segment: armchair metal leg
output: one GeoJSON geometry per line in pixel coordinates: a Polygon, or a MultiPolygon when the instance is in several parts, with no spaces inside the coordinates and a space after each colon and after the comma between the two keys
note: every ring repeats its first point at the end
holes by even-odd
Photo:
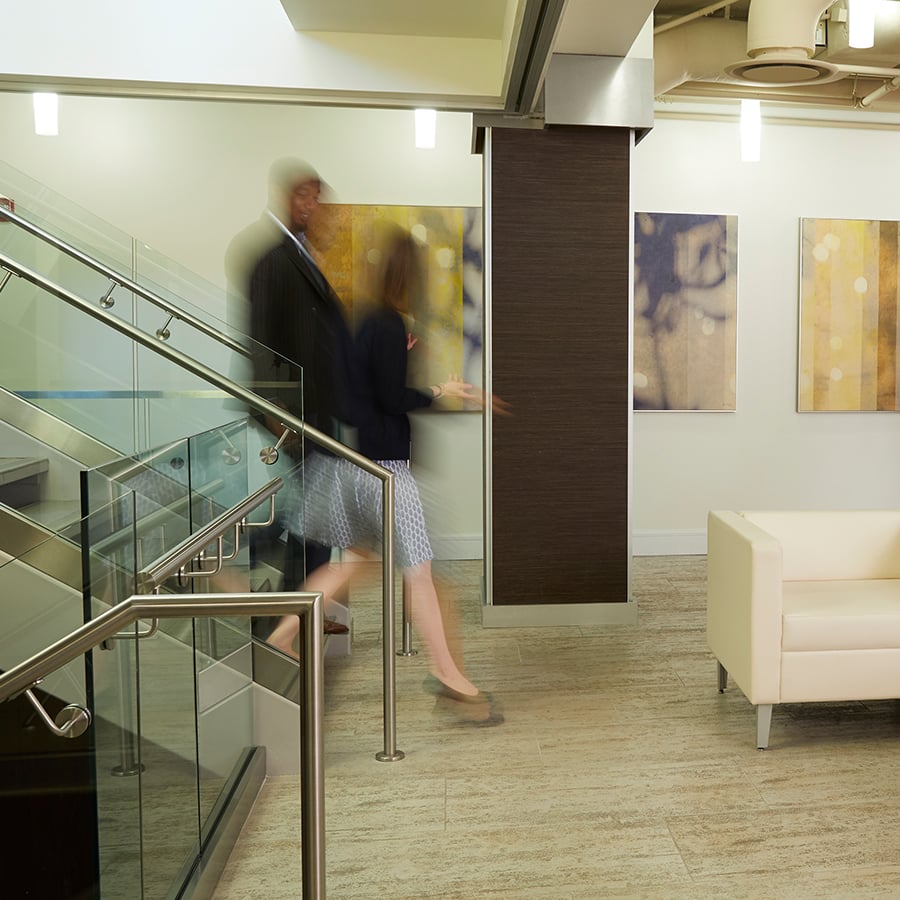
{"type": "Polygon", "coordinates": [[[723,693],[725,691],[727,684],[727,671],[721,663],[717,661],[717,666],[718,688],[719,693],[723,693]]]}
{"type": "Polygon", "coordinates": [[[766,749],[768,745],[773,706],[771,704],[757,706],[757,749],[766,749]]]}

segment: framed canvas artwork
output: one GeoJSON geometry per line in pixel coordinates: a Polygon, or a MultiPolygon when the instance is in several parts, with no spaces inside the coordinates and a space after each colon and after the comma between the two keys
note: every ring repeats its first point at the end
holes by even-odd
{"type": "Polygon", "coordinates": [[[898,271],[898,221],[801,218],[801,264],[798,385],[798,411],[897,411],[900,398],[898,391],[898,309],[900,302],[898,271]]]}
{"type": "Polygon", "coordinates": [[[735,411],[736,399],[737,217],[725,215],[637,212],[635,216],[634,241],[633,402],[635,410],[674,410],[735,411]]]}
{"type": "Polygon", "coordinates": [[[323,271],[344,303],[351,321],[364,303],[371,299],[371,280],[378,267],[381,237],[386,229],[396,225],[411,232],[418,246],[416,289],[411,297],[407,324],[415,343],[410,352],[410,382],[416,386],[442,382],[452,373],[477,386],[482,386],[483,336],[483,236],[481,207],[426,207],[330,204],[321,206],[314,233],[309,236],[323,271]]]}

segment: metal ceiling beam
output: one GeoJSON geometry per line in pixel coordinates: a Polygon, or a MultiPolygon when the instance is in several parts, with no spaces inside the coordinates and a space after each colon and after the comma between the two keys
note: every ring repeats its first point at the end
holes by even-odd
{"type": "Polygon", "coordinates": [[[530,115],[536,106],[546,73],[555,39],[567,0],[527,0],[523,16],[522,25],[511,69],[509,85],[507,90],[504,111],[510,114],[530,115]]]}

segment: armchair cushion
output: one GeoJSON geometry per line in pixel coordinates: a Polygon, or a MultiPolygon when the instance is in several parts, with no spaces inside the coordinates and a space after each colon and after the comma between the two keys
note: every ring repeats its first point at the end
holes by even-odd
{"type": "Polygon", "coordinates": [[[888,579],[851,581],[786,582],[783,586],[783,610],[782,651],[799,651],[900,649],[900,580],[888,579]]]}

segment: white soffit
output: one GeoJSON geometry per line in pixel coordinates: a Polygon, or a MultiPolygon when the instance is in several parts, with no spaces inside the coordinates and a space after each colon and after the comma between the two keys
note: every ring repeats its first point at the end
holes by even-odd
{"type": "Polygon", "coordinates": [[[299,31],[352,32],[360,33],[432,36],[497,40],[501,38],[507,9],[507,0],[455,0],[451,3],[424,2],[420,0],[363,0],[280,0],[293,27],[299,31]]]}
{"type": "Polygon", "coordinates": [[[655,0],[570,0],[566,6],[553,49],[555,53],[580,54],[621,57],[626,56],[656,6],[655,0]]]}

